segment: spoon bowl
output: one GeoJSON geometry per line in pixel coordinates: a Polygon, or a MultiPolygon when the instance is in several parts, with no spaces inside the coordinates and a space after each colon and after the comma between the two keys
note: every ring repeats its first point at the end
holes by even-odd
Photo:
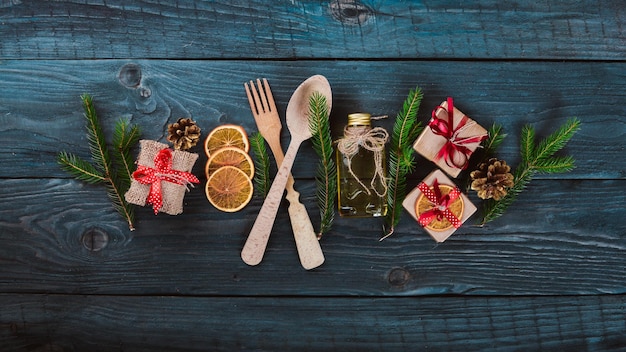
{"type": "Polygon", "coordinates": [[[309,127],[308,112],[309,114],[309,98],[315,91],[321,94],[326,98],[329,112],[332,105],[332,94],[330,85],[326,77],[319,75],[315,75],[310,77],[299,85],[292,95],[289,101],[286,112],[286,123],[292,137],[292,140],[297,133],[304,141],[312,137],[309,127]]]}
{"type": "MultiPolygon", "coordinates": [[[[273,225],[296,154],[302,142],[312,137],[309,127],[309,97],[316,91],[325,96],[330,108],[332,100],[332,94],[330,85],[325,77],[320,75],[315,75],[302,82],[294,92],[288,104],[286,116],[286,123],[291,135],[291,141],[279,169],[242,250],[241,256],[243,261],[249,265],[258,265],[262,260],[273,225]]],[[[299,256],[308,255],[324,260],[316,238],[308,239],[297,241],[299,256]]]]}

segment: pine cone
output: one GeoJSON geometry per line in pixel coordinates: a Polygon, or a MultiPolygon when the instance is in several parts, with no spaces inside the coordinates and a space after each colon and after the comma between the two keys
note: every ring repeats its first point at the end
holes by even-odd
{"type": "Polygon", "coordinates": [[[189,149],[197,144],[200,138],[201,129],[196,124],[196,122],[189,118],[181,118],[175,123],[168,125],[168,133],[167,140],[172,143],[175,149],[184,151],[189,149]]]}
{"type": "Polygon", "coordinates": [[[508,191],[514,184],[514,177],[510,172],[510,168],[505,161],[492,158],[486,162],[480,164],[478,169],[469,173],[472,180],[471,189],[477,191],[478,197],[482,199],[488,199],[492,198],[497,201],[504,197],[508,191]]]}

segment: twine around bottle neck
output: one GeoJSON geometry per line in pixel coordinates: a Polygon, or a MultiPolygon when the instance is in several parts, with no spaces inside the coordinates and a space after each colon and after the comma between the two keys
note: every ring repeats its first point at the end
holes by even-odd
{"type": "Polygon", "coordinates": [[[371,126],[363,125],[349,125],[344,128],[344,137],[338,140],[337,145],[338,151],[348,159],[348,169],[352,177],[358,182],[368,195],[372,195],[369,189],[354,172],[352,168],[352,158],[358,153],[360,148],[367,150],[372,152],[374,157],[375,172],[370,182],[370,186],[379,197],[385,196],[387,189],[387,182],[384,174],[383,159],[385,149],[385,145],[388,139],[388,133],[384,128],[380,127],[371,128],[371,126]],[[378,179],[383,187],[383,193],[379,192],[375,184],[378,179]]]}

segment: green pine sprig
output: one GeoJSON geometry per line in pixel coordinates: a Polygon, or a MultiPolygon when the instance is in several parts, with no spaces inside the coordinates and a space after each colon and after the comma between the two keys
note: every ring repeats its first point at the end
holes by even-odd
{"type": "Polygon", "coordinates": [[[85,112],[84,116],[87,121],[87,136],[92,162],[91,163],[71,153],[60,152],[57,159],[62,168],[79,180],[92,184],[105,183],[108,195],[112,202],[114,207],[125,219],[128,223],[130,231],[134,231],[134,214],[132,206],[126,202],[124,195],[130,186],[131,168],[133,161],[130,155],[130,150],[139,140],[139,129],[135,126],[129,126],[127,121],[121,120],[116,123],[113,141],[114,147],[112,153],[108,146],[93,104],[93,98],[85,93],[81,98],[85,112]],[[124,171],[122,172],[117,171],[116,165],[124,171]]]}
{"type": "Polygon", "coordinates": [[[256,193],[263,198],[266,197],[270,187],[270,159],[268,154],[265,139],[258,131],[251,136],[250,141],[251,148],[254,156],[253,160],[255,168],[254,179],[256,193]]]}
{"type": "Polygon", "coordinates": [[[326,97],[318,92],[314,92],[309,99],[309,126],[312,136],[311,140],[314,149],[319,158],[319,162],[316,175],[316,179],[317,201],[320,212],[320,227],[318,233],[318,239],[330,230],[334,221],[337,189],[337,174],[330,128],[328,103],[326,97]]]}
{"type": "Polygon", "coordinates": [[[507,135],[502,130],[502,125],[497,123],[493,123],[493,124],[488,131],[488,137],[482,144],[484,152],[485,158],[489,158],[492,154],[493,156],[500,145],[501,145],[507,135]]]}
{"type": "Polygon", "coordinates": [[[514,186],[508,190],[508,194],[497,202],[492,199],[485,201],[483,209],[483,217],[480,225],[482,226],[491,221],[503,215],[505,211],[525,188],[535,175],[539,173],[561,173],[570,171],[575,167],[574,158],[570,156],[554,156],[555,153],[562,149],[580,128],[581,123],[579,119],[573,118],[569,120],[553,133],[541,141],[537,145],[535,142],[535,130],[531,125],[527,125],[522,128],[520,142],[520,152],[522,160],[516,169],[514,175],[514,186]]]}
{"type": "Polygon", "coordinates": [[[415,165],[414,151],[411,145],[421,132],[423,128],[417,118],[417,114],[423,95],[421,88],[417,87],[413,90],[410,90],[401,110],[397,115],[393,127],[389,151],[388,168],[387,211],[385,218],[385,233],[381,241],[394,233],[395,226],[399,223],[402,212],[402,202],[406,194],[406,175],[414,171],[415,165]]]}
{"type": "Polygon", "coordinates": [[[106,181],[106,177],[90,163],[81,158],[76,155],[68,153],[63,151],[59,153],[58,160],[64,170],[73,175],[77,179],[92,184],[97,184],[106,181]]]}
{"type": "Polygon", "coordinates": [[[134,160],[131,154],[131,148],[138,143],[140,136],[140,131],[138,125],[130,125],[128,121],[124,119],[119,119],[115,126],[113,138],[113,145],[115,149],[113,153],[117,167],[122,170],[124,177],[121,179],[131,181],[133,169],[134,160]]]}

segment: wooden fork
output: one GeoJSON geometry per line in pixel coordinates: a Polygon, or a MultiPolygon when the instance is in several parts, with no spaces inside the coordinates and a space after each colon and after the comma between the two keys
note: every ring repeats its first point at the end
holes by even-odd
{"type": "MultiPolygon", "coordinates": [[[[253,81],[244,84],[249,103],[259,131],[269,145],[278,166],[283,162],[284,154],[280,141],[281,122],[268,81],[264,77],[262,82],[258,78],[255,86],[253,81]]],[[[320,266],[324,261],[323,253],[306,209],[299,199],[299,194],[294,188],[294,179],[290,173],[286,184],[287,198],[290,204],[288,210],[299,256],[302,266],[308,270],[320,266]]],[[[259,264],[253,260],[250,265],[259,264]]],[[[263,258],[258,258],[259,262],[263,258]]]]}

